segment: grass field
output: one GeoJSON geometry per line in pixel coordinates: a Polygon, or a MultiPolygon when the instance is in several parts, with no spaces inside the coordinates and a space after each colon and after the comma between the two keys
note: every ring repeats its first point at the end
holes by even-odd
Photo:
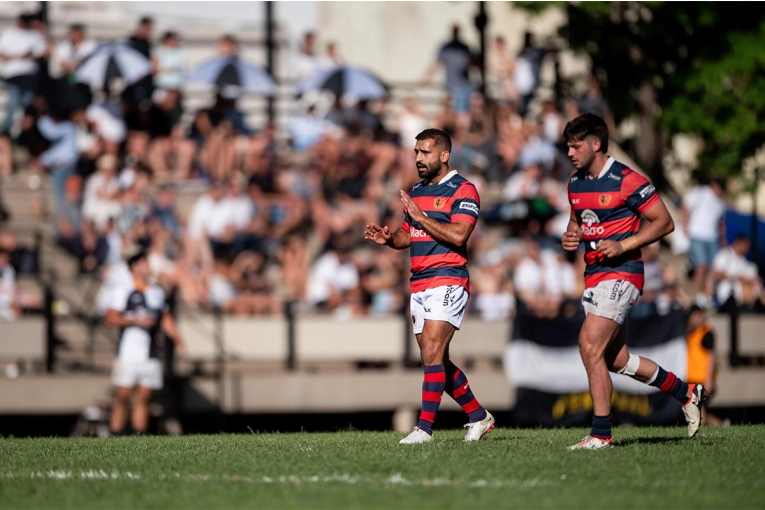
{"type": "Polygon", "coordinates": [[[585,430],[531,430],[497,429],[478,443],[463,444],[461,431],[438,432],[435,443],[407,447],[396,444],[401,433],[344,432],[321,434],[269,434],[163,437],[0,439],[0,508],[361,508],[488,508],[765,508],[765,426],[742,426],[723,429],[703,428],[695,439],[688,441],[682,428],[617,429],[617,447],[610,450],[569,452],[564,448],[586,434],[585,430]]]}

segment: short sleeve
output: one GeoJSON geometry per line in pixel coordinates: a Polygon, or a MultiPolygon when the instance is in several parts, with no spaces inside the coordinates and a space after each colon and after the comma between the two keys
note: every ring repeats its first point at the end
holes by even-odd
{"type": "Polygon", "coordinates": [[[123,288],[112,289],[111,295],[109,301],[108,309],[113,309],[119,312],[124,312],[127,307],[128,295],[123,288]]]}
{"type": "Polygon", "coordinates": [[[714,334],[712,331],[708,331],[702,339],[701,343],[703,348],[709,351],[713,351],[715,347],[714,346],[715,342],[714,338],[714,334]]]}
{"type": "Polygon", "coordinates": [[[636,172],[632,171],[628,171],[623,180],[621,188],[621,194],[624,201],[630,209],[639,213],[643,214],[656,204],[659,200],[659,196],[656,192],[656,188],[644,177],[636,172]]]}
{"type": "Polygon", "coordinates": [[[408,213],[405,213],[404,219],[400,227],[401,230],[408,234],[410,233],[411,229],[411,221],[409,216],[408,213]]]}
{"type": "Polygon", "coordinates": [[[451,223],[464,222],[469,223],[474,226],[476,225],[479,213],[480,205],[480,199],[475,186],[469,183],[465,183],[454,193],[451,210],[451,223]]]}

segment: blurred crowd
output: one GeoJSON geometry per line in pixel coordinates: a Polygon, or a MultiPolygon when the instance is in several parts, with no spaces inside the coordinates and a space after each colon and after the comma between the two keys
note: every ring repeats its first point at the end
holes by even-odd
{"type": "MultiPolygon", "coordinates": [[[[157,281],[177,295],[183,307],[219,309],[242,316],[283,315],[286,304],[345,317],[402,313],[408,303],[408,259],[398,252],[363,245],[363,225],[372,222],[397,228],[403,216],[397,192],[418,182],[412,155],[414,136],[428,126],[443,129],[453,137],[451,165],[475,184],[482,196],[482,217],[469,246],[473,284],[470,311],[488,320],[507,320],[520,298],[538,315],[554,317],[583,294],[583,255],[564,255],[558,243],[570,216],[565,183],[572,170],[561,135],[566,121],[589,111],[604,117],[613,129],[613,119],[598,76],[590,77],[579,95],[560,98],[541,89],[541,66],[556,53],[538,44],[527,33],[520,53],[511,54],[502,36],[492,39],[485,95],[475,81],[476,53],[463,42],[457,26],[421,78],[425,85],[442,71],[446,90],[439,107],[429,110],[416,94],[371,100],[337,96],[329,108],[307,97],[295,98],[301,110],[290,122],[285,140],[272,126],[253,126],[240,105],[243,91],[221,86],[211,93],[210,105],[195,112],[183,123],[185,64],[182,39],[175,31],[156,35],[152,19],[144,17],[124,43],[151,63],[150,74],[136,79],[124,73],[97,86],[83,84],[77,70],[99,48],[83,26],[72,26],[66,39],[54,46],[40,17],[25,15],[0,35],[0,55],[7,102],[0,143],[0,178],[14,178],[12,150],[28,153],[28,169],[50,181],[55,202],[49,208],[56,242],[77,260],[80,273],[96,275],[103,280],[102,304],[113,284],[128,276],[124,255],[145,249],[157,281]],[[188,214],[181,214],[177,197],[198,194],[188,214]]],[[[703,263],[695,258],[698,296],[688,297],[681,288],[681,275],[658,261],[658,245],[645,249],[646,291],[634,314],[658,313],[713,296],[712,287],[717,284],[718,300],[759,298],[759,280],[732,273],[749,248],[737,243],[719,253],[700,246],[692,225],[705,196],[687,199],[691,253],[704,253],[703,263]]],[[[328,41],[320,52],[318,34],[308,33],[300,41],[291,66],[296,81],[345,65],[336,44],[328,41]]],[[[9,250],[0,245],[0,314],[11,316],[17,312],[9,250]]],[[[218,56],[237,56],[238,40],[226,34],[217,41],[218,56]]]]}

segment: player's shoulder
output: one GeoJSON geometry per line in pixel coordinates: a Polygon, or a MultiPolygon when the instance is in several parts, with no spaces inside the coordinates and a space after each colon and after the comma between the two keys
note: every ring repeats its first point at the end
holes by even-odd
{"type": "Polygon", "coordinates": [[[458,174],[457,174],[447,182],[447,186],[451,187],[455,192],[459,192],[463,195],[476,195],[478,194],[476,186],[470,181],[466,178],[458,174]]]}

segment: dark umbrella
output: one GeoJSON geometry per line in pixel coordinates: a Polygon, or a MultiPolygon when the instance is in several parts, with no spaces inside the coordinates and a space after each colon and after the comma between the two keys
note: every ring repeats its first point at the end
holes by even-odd
{"type": "Polygon", "coordinates": [[[76,78],[78,82],[87,84],[94,88],[101,88],[114,78],[121,78],[128,84],[132,84],[151,73],[151,62],[139,52],[122,42],[106,43],[98,47],[76,70],[76,78]]]}
{"type": "Polygon", "coordinates": [[[188,81],[216,87],[223,89],[232,89],[236,88],[245,93],[272,95],[275,91],[275,83],[269,74],[259,67],[249,63],[237,56],[220,56],[205,62],[190,72],[187,76],[188,81]]]}

